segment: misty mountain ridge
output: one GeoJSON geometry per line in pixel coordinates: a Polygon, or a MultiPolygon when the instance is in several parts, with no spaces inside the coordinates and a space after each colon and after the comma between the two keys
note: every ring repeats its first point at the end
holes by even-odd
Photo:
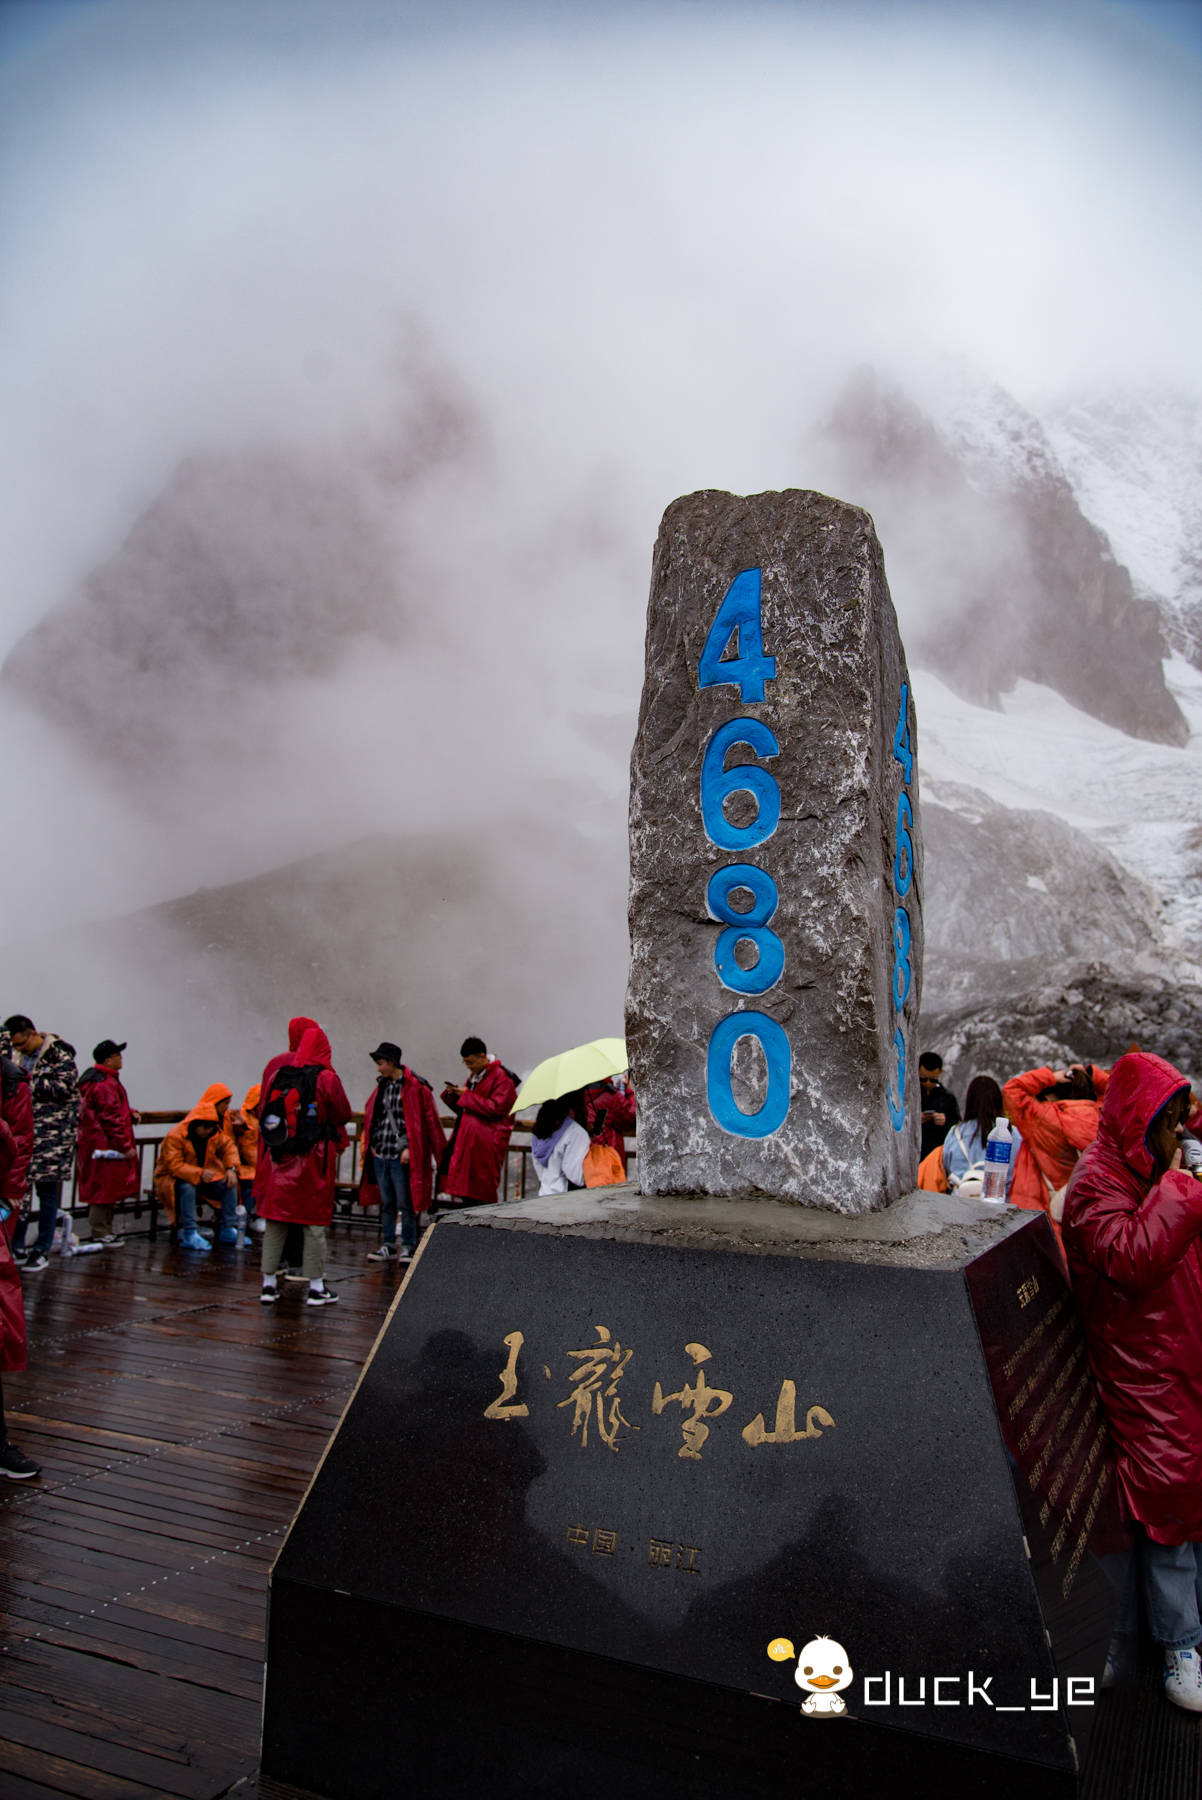
{"type": "MultiPolygon", "coordinates": [[[[363,1033],[397,1036],[418,1067],[442,1063],[467,1030],[479,1030],[517,1068],[574,1041],[620,1029],[626,962],[626,805],[619,775],[637,709],[638,602],[628,571],[642,564],[619,498],[588,488],[580,511],[549,500],[540,537],[537,507],[491,560],[485,510],[470,541],[454,533],[497,476],[472,399],[448,379],[409,395],[391,430],[324,460],[264,451],[193,457],[178,470],[110,558],[11,651],[0,684],[50,720],[154,827],[169,867],[182,781],[214,783],[219,805],[202,829],[241,832],[240,869],[260,871],[80,930],[24,939],[0,950],[0,984],[10,1002],[84,1042],[71,994],[95,1002],[94,1034],[136,1038],[154,1071],[146,1104],[168,1104],[235,1062],[253,1078],[293,1012],[312,1011],[352,1057],[363,1033]],[[255,811],[281,782],[312,796],[310,854],[267,857],[255,811]],[[346,779],[362,785],[369,756],[377,784],[352,816],[346,779]],[[280,735],[294,692],[303,692],[307,729],[280,735]],[[430,509],[449,560],[422,561],[430,509]],[[477,484],[458,513],[437,506],[471,477],[477,484]],[[231,781],[254,784],[250,808],[222,799],[231,781]],[[178,1034],[165,993],[183,997],[187,1032],[178,1034]],[[431,567],[447,570],[455,590],[430,588],[431,567]],[[328,757],[339,739],[346,751],[334,779],[328,757]],[[391,725],[413,725],[403,756],[391,725]],[[411,660],[426,620],[426,662],[411,660]],[[536,628],[517,617],[523,595],[536,628]]],[[[1142,462],[1100,401],[1092,439],[1074,411],[1072,441],[985,380],[935,386],[923,404],[866,370],[849,383],[799,473],[874,512],[913,673],[927,851],[926,1005],[933,1022],[989,1015],[1004,1038],[1014,972],[1045,997],[1082,964],[1155,985],[1161,967],[1194,984],[1202,911],[1202,736],[1202,677],[1180,661],[1165,666],[1165,632],[1189,614],[1188,532],[1183,524],[1169,596],[1135,584],[1112,550],[1108,519],[1084,504],[1117,493],[1133,518],[1138,481],[1164,471],[1165,447],[1142,462]]],[[[1162,443],[1192,445],[1188,407],[1162,443]]]]}
{"type": "Polygon", "coordinates": [[[966,697],[991,706],[1022,677],[1052,687],[1077,707],[1137,738],[1184,745],[1189,727],[1165,684],[1162,663],[1167,650],[1159,605],[1137,597],[1128,571],[1116,561],[1105,533],[1083,515],[1067,475],[1039,421],[995,383],[953,387],[941,394],[937,415],[869,368],[852,376],[819,433],[820,453],[829,456],[839,490],[873,513],[911,662],[932,668],[966,697]]]}

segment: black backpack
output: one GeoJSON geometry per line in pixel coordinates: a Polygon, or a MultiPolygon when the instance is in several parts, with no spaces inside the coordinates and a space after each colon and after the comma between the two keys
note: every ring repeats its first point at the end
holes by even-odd
{"type": "Polygon", "coordinates": [[[296,1066],[284,1065],[274,1074],[266,1097],[260,1103],[260,1135],[274,1159],[304,1155],[329,1136],[328,1128],[319,1121],[317,1106],[317,1085],[321,1070],[319,1065],[296,1066]]]}

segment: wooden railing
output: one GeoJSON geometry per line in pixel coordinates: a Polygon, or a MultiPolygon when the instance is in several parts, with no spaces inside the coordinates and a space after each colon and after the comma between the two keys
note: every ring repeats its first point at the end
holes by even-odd
{"type": "MultiPolygon", "coordinates": [[[[126,1234],[157,1238],[160,1210],[153,1186],[153,1172],[159,1149],[170,1127],[188,1116],[182,1111],[143,1111],[134,1133],[139,1155],[139,1195],[116,1208],[122,1219],[134,1221],[132,1230],[126,1225],[126,1234]]],[[[378,1207],[359,1207],[356,1197],[361,1165],[363,1114],[357,1113],[348,1127],[351,1142],[339,1158],[334,1223],[343,1222],[348,1229],[359,1224],[376,1225],[378,1207]]],[[[538,1192],[538,1177],[532,1163],[529,1126],[514,1130],[502,1173],[500,1200],[523,1199],[538,1192]]],[[[76,1178],[73,1174],[61,1208],[73,1218],[87,1213],[79,1199],[76,1178]]],[[[635,1139],[627,1138],[628,1164],[633,1162],[637,1154],[635,1139]]],[[[454,1126],[454,1116],[444,1116],[441,1122],[448,1130],[454,1126]]],[[[32,1225],[27,1231],[26,1242],[31,1242],[32,1225]]],[[[32,1201],[36,1220],[36,1198],[32,1201]]]]}

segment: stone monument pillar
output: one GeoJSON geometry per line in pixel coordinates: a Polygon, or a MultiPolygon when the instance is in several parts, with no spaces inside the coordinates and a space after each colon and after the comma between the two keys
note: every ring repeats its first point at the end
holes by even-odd
{"type": "Polygon", "coordinates": [[[698,494],[669,507],[655,556],[644,701],[633,765],[630,1036],[640,1115],[634,1184],[464,1209],[428,1230],[271,1574],[262,1773],[332,1800],[560,1800],[776,1800],[889,1792],[1073,1800],[1114,1614],[1113,1576],[1125,1539],[1101,1405],[1053,1236],[1045,1218],[952,1195],[910,1192],[918,1137],[914,1047],[922,937],[913,706],[878,547],[866,514],[819,494],[698,494]]]}
{"type": "Polygon", "coordinates": [[[922,862],[913,704],[903,649],[871,519],[858,508],[806,490],[741,496],[707,490],[675,501],[666,511],[655,550],[647,627],[646,678],[631,768],[631,961],[626,1034],[639,1107],[639,1180],[643,1193],[764,1194],[857,1215],[886,1205],[914,1187],[919,1139],[916,1027],[922,970],[922,862]]]}

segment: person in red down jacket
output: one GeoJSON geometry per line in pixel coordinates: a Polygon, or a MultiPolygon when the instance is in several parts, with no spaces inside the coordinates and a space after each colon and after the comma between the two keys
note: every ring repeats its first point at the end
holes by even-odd
{"type": "Polygon", "coordinates": [[[1022,1140],[1016,1160],[1009,1195],[1010,1203],[1023,1209],[1048,1211],[1051,1196],[1067,1184],[1081,1152],[1095,1140],[1109,1076],[1106,1070],[1078,1064],[1060,1072],[1044,1066],[1014,1077],[1003,1086],[1004,1105],[1011,1121],[1018,1127],[1022,1140]]]}
{"type": "Polygon", "coordinates": [[[634,1092],[625,1078],[616,1078],[594,1084],[584,1089],[586,1128],[593,1142],[615,1149],[620,1158],[624,1176],[627,1168],[626,1134],[634,1132],[636,1123],[636,1104],[634,1092]]]}
{"type": "Polygon", "coordinates": [[[110,1248],[120,1241],[113,1228],[115,1206],[139,1193],[140,1171],[132,1125],[137,1121],[120,1078],[125,1044],[103,1039],[93,1050],[94,1065],[80,1077],[81,1106],[78,1125],[77,1152],[78,1197],[88,1206],[92,1241],[110,1248]]]}
{"type": "Polygon", "coordinates": [[[268,1170],[258,1201],[258,1213],[264,1220],[261,1302],[274,1303],[278,1297],[276,1281],[289,1224],[304,1227],[303,1276],[309,1281],[308,1306],[318,1307],[334,1303],[338,1295],[325,1283],[326,1231],[332,1219],[339,1157],[348,1142],[345,1126],[353,1112],[339,1077],[332,1068],[329,1040],[318,1025],[303,1032],[296,1050],[277,1066],[263,1086],[260,1101],[260,1146],[271,1149],[268,1170]]]}
{"type": "Polygon", "coordinates": [[[517,1078],[494,1057],[489,1055],[482,1039],[473,1036],[465,1039],[459,1053],[470,1075],[466,1086],[447,1082],[440,1097],[458,1116],[440,1170],[440,1199],[451,1205],[496,1202],[506,1153],[513,1128],[512,1110],[517,1096],[517,1078]]]}
{"type": "MultiPolygon", "coordinates": [[[[0,1060],[0,1373],[23,1371],[26,1363],[26,1330],[20,1274],[10,1244],[21,1202],[26,1190],[34,1143],[34,1120],[29,1080],[17,1064],[6,1058],[0,1060]]],[[[0,1478],[22,1480],[38,1476],[40,1468],[8,1442],[2,1389],[0,1385],[0,1478]]]]}
{"type": "Polygon", "coordinates": [[[1202,1712],[1202,1663],[1195,1648],[1202,1636],[1199,1607],[1202,1596],[1202,1184],[1181,1166],[1181,1129],[1189,1108],[1189,1081],[1157,1055],[1134,1052],[1121,1057],[1111,1073],[1095,1142],[1084,1151],[1068,1184],[1062,1236],[1101,1399],[1117,1449],[1117,1471],[1122,1499],[1142,1529],[1141,1556],[1150,1630],[1164,1648],[1166,1698],[1191,1711],[1202,1712]]]}

